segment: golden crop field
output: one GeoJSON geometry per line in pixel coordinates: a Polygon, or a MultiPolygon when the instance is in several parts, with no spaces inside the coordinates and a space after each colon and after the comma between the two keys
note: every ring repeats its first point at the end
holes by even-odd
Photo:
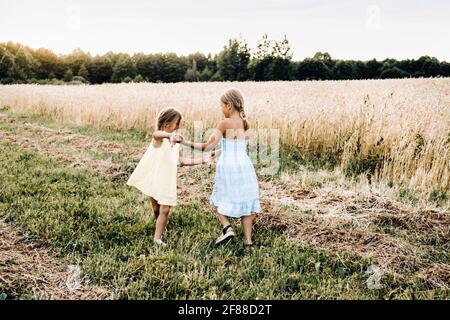
{"type": "Polygon", "coordinates": [[[202,121],[205,128],[213,127],[221,117],[219,98],[227,88],[236,87],[242,91],[246,99],[245,111],[255,129],[279,129],[283,152],[299,152],[305,159],[335,163],[345,171],[359,173],[370,169],[378,181],[403,183],[416,190],[428,191],[437,190],[448,190],[450,183],[450,143],[449,139],[450,119],[450,78],[432,79],[302,82],[269,82],[148,84],[116,84],[81,86],[56,86],[22,85],[0,86],[0,105],[9,107],[12,112],[44,115],[65,123],[86,124],[124,129],[152,130],[156,113],[163,107],[177,107],[183,114],[183,126],[190,127],[194,121],[202,121]]]}

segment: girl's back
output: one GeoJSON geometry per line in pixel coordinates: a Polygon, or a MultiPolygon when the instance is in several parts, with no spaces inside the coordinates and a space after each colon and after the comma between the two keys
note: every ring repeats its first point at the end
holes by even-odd
{"type": "MultiPolygon", "coordinates": [[[[245,131],[244,122],[242,118],[228,118],[223,120],[225,129],[224,138],[228,139],[247,140],[250,138],[250,133],[247,128],[245,131]]],[[[248,120],[247,124],[249,128],[248,120]]]]}

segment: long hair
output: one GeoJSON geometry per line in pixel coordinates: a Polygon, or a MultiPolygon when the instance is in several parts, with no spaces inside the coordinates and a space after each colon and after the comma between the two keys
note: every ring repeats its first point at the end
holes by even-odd
{"type": "Polygon", "coordinates": [[[178,118],[178,125],[180,122],[182,117],[180,112],[177,110],[173,108],[168,108],[161,110],[158,114],[155,126],[158,130],[163,130],[164,126],[178,118]]]}
{"type": "Polygon", "coordinates": [[[244,130],[248,130],[249,127],[248,124],[244,109],[244,99],[242,94],[238,89],[232,88],[227,91],[222,95],[221,100],[224,104],[231,104],[240,114],[243,120],[244,126],[244,130]]]}

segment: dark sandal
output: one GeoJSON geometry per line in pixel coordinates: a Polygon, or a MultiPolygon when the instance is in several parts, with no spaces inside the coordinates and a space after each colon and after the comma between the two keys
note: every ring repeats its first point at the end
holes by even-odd
{"type": "Polygon", "coordinates": [[[215,244],[219,244],[223,242],[228,239],[229,239],[235,236],[234,232],[232,229],[231,232],[228,232],[228,231],[231,227],[231,225],[228,225],[224,227],[222,231],[222,236],[221,236],[216,239],[215,244]]]}

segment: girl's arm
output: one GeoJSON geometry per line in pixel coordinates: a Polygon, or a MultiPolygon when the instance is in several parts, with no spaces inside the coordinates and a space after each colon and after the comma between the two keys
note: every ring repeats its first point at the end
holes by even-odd
{"type": "Polygon", "coordinates": [[[152,138],[161,139],[166,138],[170,138],[172,134],[161,130],[156,130],[158,131],[154,131],[152,135],[154,137],[152,138]]]}
{"type": "Polygon", "coordinates": [[[185,158],[180,148],[180,156],[179,161],[181,166],[190,166],[211,163],[213,159],[217,158],[221,154],[221,150],[215,151],[211,153],[206,153],[201,157],[203,158],[194,158],[196,159],[189,158],[185,158]]]}
{"type": "Polygon", "coordinates": [[[196,158],[194,159],[190,158],[186,158],[184,157],[181,149],[180,148],[180,153],[179,162],[181,166],[191,166],[203,164],[207,164],[207,163],[211,162],[211,157],[209,154],[205,154],[200,158],[196,158]]]}
{"type": "Polygon", "coordinates": [[[192,158],[180,158],[180,165],[183,166],[191,166],[205,164],[209,163],[211,161],[206,160],[202,158],[190,159],[192,158]]]}
{"type": "Polygon", "coordinates": [[[224,133],[226,129],[226,124],[225,120],[222,120],[208,139],[206,143],[196,143],[186,140],[181,141],[181,144],[188,146],[194,149],[205,151],[207,151],[211,150],[216,147],[222,138],[224,133]]]}
{"type": "Polygon", "coordinates": [[[160,130],[158,130],[153,132],[153,138],[160,140],[164,138],[168,138],[170,141],[171,145],[173,145],[176,143],[180,143],[183,139],[182,137],[175,132],[170,133],[160,130]]]}
{"type": "Polygon", "coordinates": [[[222,152],[222,151],[220,148],[219,150],[213,151],[211,154],[211,156],[213,160],[220,157],[220,156],[222,152]]]}

